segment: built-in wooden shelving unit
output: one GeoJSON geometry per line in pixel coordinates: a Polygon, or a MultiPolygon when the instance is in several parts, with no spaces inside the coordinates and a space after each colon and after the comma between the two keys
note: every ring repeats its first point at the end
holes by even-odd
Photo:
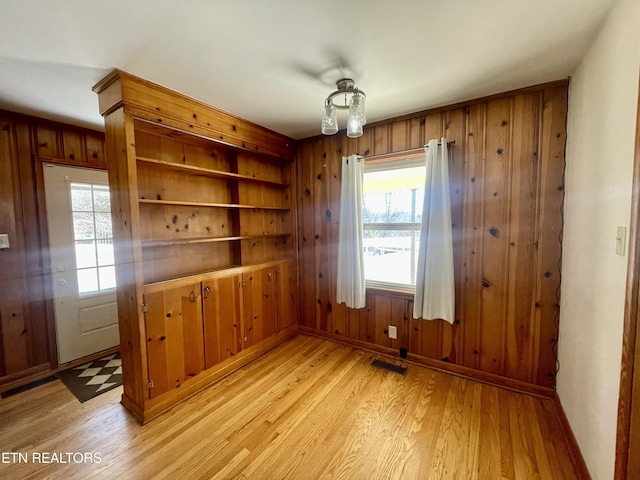
{"type": "Polygon", "coordinates": [[[118,301],[124,381],[123,403],[143,422],[292,335],[297,327],[295,221],[293,194],[293,140],[131,75],[116,70],[95,87],[105,121],[106,145],[114,216],[118,301]]]}

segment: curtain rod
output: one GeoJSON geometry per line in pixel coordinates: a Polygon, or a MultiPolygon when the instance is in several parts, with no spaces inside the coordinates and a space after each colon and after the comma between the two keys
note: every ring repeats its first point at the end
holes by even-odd
{"type": "MultiPolygon", "coordinates": [[[[363,158],[370,162],[385,161],[399,157],[417,157],[424,156],[425,150],[424,150],[427,145],[423,147],[415,148],[375,155],[364,155],[363,158]]],[[[446,143],[451,146],[455,145],[455,140],[446,143]]]]}
{"type": "MultiPolygon", "coordinates": [[[[455,145],[455,140],[451,141],[448,141],[447,144],[449,146],[455,145]]],[[[440,145],[443,143],[440,141],[439,140],[438,145],[440,145]]],[[[423,146],[425,147],[426,149],[429,145],[427,144],[423,146]]]]}

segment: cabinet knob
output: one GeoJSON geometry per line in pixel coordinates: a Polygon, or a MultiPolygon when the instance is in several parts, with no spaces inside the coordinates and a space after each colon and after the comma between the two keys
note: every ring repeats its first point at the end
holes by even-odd
{"type": "Polygon", "coordinates": [[[197,297],[195,291],[192,291],[189,296],[190,303],[191,302],[195,302],[197,297]]]}
{"type": "Polygon", "coordinates": [[[210,291],[210,286],[209,288],[208,286],[203,289],[203,295],[205,299],[208,298],[210,291]]]}

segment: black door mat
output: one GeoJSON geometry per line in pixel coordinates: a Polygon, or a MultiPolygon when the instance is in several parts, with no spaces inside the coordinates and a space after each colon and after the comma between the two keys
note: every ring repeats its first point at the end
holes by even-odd
{"type": "Polygon", "coordinates": [[[1,398],[7,398],[31,389],[36,387],[56,380],[55,376],[51,375],[51,376],[38,380],[29,383],[25,385],[8,390],[0,394],[1,398]]]}
{"type": "Polygon", "coordinates": [[[407,368],[389,363],[382,360],[376,359],[371,364],[372,366],[392,372],[397,373],[403,375],[407,372],[407,368]]]}
{"type": "Polygon", "coordinates": [[[56,375],[74,395],[82,403],[92,398],[115,388],[122,384],[122,369],[120,355],[118,352],[84,364],[59,372],[56,375]]]}

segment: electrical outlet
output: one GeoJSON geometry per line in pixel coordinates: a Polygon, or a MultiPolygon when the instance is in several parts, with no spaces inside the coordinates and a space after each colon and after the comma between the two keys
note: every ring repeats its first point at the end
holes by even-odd
{"type": "Polygon", "coordinates": [[[10,247],[9,238],[8,234],[0,234],[0,249],[9,249],[10,247]]]}
{"type": "Polygon", "coordinates": [[[390,339],[397,339],[397,327],[395,326],[390,326],[392,325],[388,326],[388,335],[390,339]]]}

